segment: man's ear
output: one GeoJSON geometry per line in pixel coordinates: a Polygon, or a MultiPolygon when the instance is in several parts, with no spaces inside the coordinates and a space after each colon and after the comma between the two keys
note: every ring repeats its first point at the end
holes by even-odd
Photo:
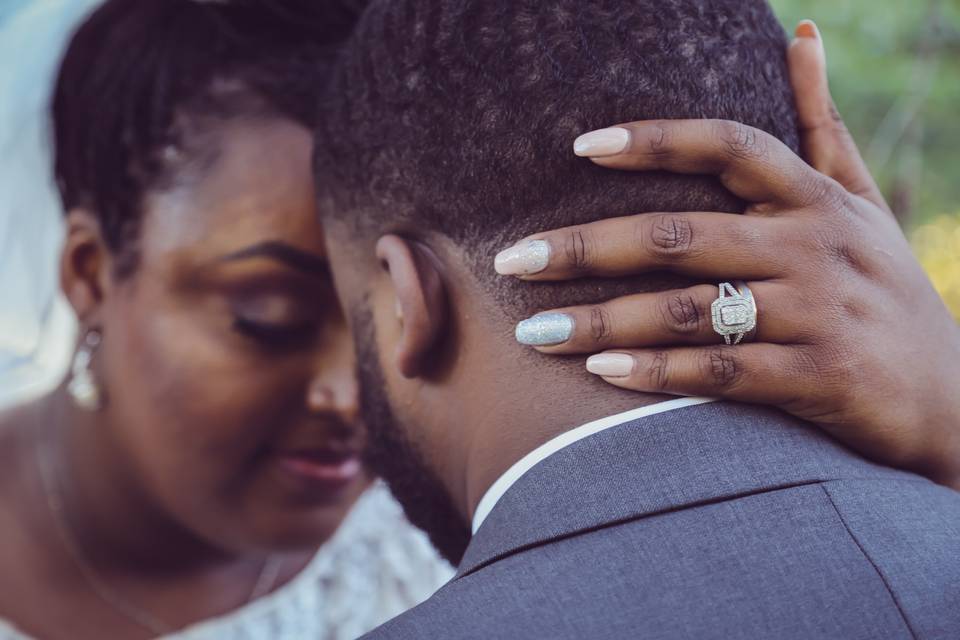
{"type": "Polygon", "coordinates": [[[62,290],[73,308],[81,325],[99,324],[99,316],[101,305],[110,284],[111,259],[102,235],[99,221],[89,212],[82,209],[72,209],[66,217],[67,230],[60,261],[60,282],[62,290]]]}
{"type": "Polygon", "coordinates": [[[391,280],[397,313],[397,320],[400,324],[400,337],[395,354],[397,367],[403,376],[410,378],[421,376],[436,355],[433,351],[447,329],[447,308],[445,287],[437,267],[420,246],[396,235],[387,235],[380,238],[376,247],[376,254],[391,280]]]}

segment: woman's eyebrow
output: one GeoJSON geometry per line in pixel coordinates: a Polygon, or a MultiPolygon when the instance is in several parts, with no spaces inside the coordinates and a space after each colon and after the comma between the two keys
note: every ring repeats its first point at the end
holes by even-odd
{"type": "Polygon", "coordinates": [[[315,254],[309,253],[279,241],[268,241],[256,244],[224,256],[221,260],[223,262],[240,260],[258,257],[267,257],[283,263],[298,270],[314,275],[326,277],[330,276],[329,266],[325,259],[315,254]]]}

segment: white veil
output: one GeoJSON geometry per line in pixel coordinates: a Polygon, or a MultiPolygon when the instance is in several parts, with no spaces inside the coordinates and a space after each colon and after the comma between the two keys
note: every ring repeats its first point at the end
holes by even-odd
{"type": "Polygon", "coordinates": [[[49,102],[59,62],[72,29],[100,0],[36,0],[29,2],[15,0],[0,10],[0,406],[46,391],[58,383],[68,365],[75,341],[75,319],[58,289],[58,255],[63,233],[62,213],[53,178],[49,117],[49,102]]]}

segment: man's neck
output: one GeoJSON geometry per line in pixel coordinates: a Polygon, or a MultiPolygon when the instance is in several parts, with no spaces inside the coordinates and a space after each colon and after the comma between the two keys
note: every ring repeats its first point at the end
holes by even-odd
{"type": "MultiPolygon", "coordinates": [[[[594,420],[665,400],[671,397],[623,390],[606,383],[586,371],[581,358],[559,358],[540,354],[516,343],[507,323],[503,328],[477,325],[461,327],[464,343],[470,345],[457,365],[457,411],[462,426],[457,430],[458,438],[468,435],[466,440],[461,440],[459,460],[448,466],[448,486],[466,517],[472,518],[478,503],[491,485],[515,463],[528,453],[559,435],[594,420]],[[492,359],[489,354],[500,354],[492,359]]],[[[488,312],[472,311],[463,317],[483,318],[488,312]]]]}
{"type": "Polygon", "coordinates": [[[461,514],[470,522],[481,498],[497,479],[526,454],[559,435],[593,420],[669,399],[671,397],[619,389],[586,372],[585,357],[547,356],[520,344],[514,339],[515,318],[510,318],[471,271],[462,266],[472,260],[455,245],[445,242],[431,249],[447,283],[450,307],[456,309],[450,331],[454,343],[449,346],[456,355],[435,397],[425,387],[420,390],[422,406],[428,407],[434,424],[458,423],[458,428],[434,438],[434,465],[461,514]]]}

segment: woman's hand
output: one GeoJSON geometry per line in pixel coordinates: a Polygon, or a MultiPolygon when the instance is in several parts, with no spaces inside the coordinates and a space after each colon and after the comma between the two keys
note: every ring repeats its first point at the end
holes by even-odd
{"type": "Polygon", "coordinates": [[[626,296],[600,305],[553,310],[573,318],[573,333],[565,343],[535,348],[550,354],[603,352],[588,359],[587,368],[615,386],[647,392],[713,396],[776,406],[815,423],[840,440],[876,460],[917,471],[960,489],[960,331],[917,261],[836,112],[827,88],[824,51],[815,27],[805,21],[798,29],[788,57],[800,115],[805,163],[778,140],[761,131],[727,121],[659,121],[622,124],[614,132],[578,139],[577,151],[605,168],[640,171],[653,170],[717,175],[729,190],[751,203],[745,215],[705,212],[647,214],[608,220],[531,236],[516,247],[535,239],[547,241],[549,262],[534,274],[516,249],[499,260],[498,271],[533,281],[568,279],[583,276],[615,276],[655,270],[679,272],[711,283],[676,291],[626,296]],[[711,304],[718,296],[717,281],[746,280],[756,299],[759,320],[752,343],[726,346],[711,325],[711,304]],[[622,140],[621,149],[611,147],[610,140],[622,140]]]}

